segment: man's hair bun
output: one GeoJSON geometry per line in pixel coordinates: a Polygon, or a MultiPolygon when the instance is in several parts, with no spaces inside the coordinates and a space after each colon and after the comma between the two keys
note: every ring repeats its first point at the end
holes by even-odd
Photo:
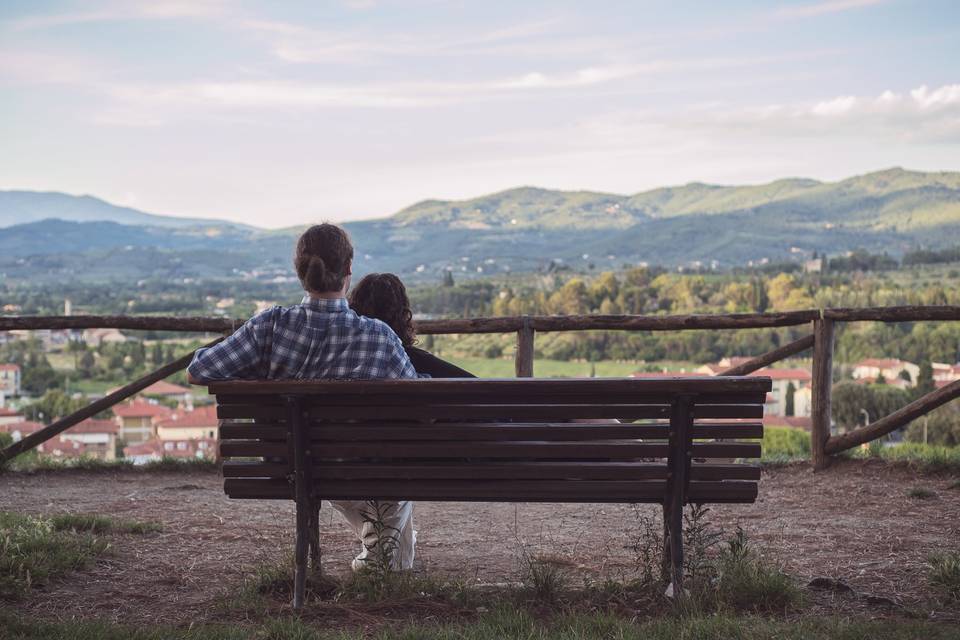
{"type": "Polygon", "coordinates": [[[298,241],[294,258],[294,265],[304,289],[317,293],[325,293],[338,291],[342,289],[344,281],[349,274],[353,256],[353,249],[346,232],[334,225],[325,223],[311,227],[301,235],[298,241]]]}

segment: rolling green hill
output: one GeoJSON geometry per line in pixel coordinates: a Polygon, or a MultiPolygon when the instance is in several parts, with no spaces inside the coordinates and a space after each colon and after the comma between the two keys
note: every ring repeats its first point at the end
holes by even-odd
{"type": "MultiPolygon", "coordinates": [[[[642,262],[665,265],[710,264],[733,266],[764,261],[803,260],[815,251],[834,255],[858,248],[897,255],[917,246],[933,248],[960,245],[960,172],[923,173],[894,168],[830,183],[793,177],[755,186],[723,186],[694,183],[628,195],[522,187],[462,201],[421,201],[387,218],[346,223],[357,248],[356,271],[391,270],[412,278],[435,279],[444,269],[470,275],[539,270],[556,265],[601,269],[642,262]]],[[[233,277],[237,269],[288,275],[293,242],[302,227],[276,231],[204,221],[167,218],[162,225],[163,217],[105,205],[100,214],[64,195],[0,192],[0,222],[23,217],[65,218],[0,228],[0,271],[13,279],[99,273],[98,278],[120,270],[124,252],[136,248],[153,251],[156,259],[117,276],[142,278],[150,263],[169,265],[170,271],[185,275],[233,277]],[[50,265],[54,253],[56,268],[38,269],[38,264],[50,265]],[[110,223],[90,221],[99,214],[110,223]]]]}

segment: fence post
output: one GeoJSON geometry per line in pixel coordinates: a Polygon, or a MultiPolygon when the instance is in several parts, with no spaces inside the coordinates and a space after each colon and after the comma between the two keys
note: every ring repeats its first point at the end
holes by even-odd
{"type": "Polygon", "coordinates": [[[812,401],[811,454],[814,470],[820,470],[829,466],[830,460],[826,452],[826,444],[830,437],[831,415],[832,368],[834,333],[834,320],[821,317],[814,321],[814,345],[812,369],[812,401]]]}
{"type": "Polygon", "coordinates": [[[515,361],[515,367],[516,377],[533,377],[534,345],[534,330],[532,329],[529,316],[524,316],[522,320],[522,327],[517,333],[517,347],[515,361]]]}

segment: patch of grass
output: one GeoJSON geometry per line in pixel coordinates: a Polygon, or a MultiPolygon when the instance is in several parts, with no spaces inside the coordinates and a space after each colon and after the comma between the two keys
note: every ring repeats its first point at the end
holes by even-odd
{"type": "Polygon", "coordinates": [[[790,577],[778,567],[766,561],[751,548],[743,531],[738,527],[736,533],[723,547],[716,563],[717,572],[712,595],[717,609],[726,610],[760,612],[783,612],[802,604],[802,593],[790,577]]]}
{"type": "MultiPolygon", "coordinates": [[[[534,371],[537,378],[565,378],[588,377],[592,370],[596,377],[624,377],[643,369],[643,363],[620,362],[611,360],[602,360],[594,363],[586,362],[565,361],[536,358],[534,362],[534,371]]],[[[515,363],[513,357],[495,359],[451,356],[443,355],[447,360],[482,378],[515,378],[515,363]]]]}
{"type": "Polygon", "coordinates": [[[97,472],[106,471],[114,471],[124,469],[133,469],[134,465],[130,461],[120,460],[107,461],[90,456],[82,456],[74,458],[58,459],[45,456],[29,455],[34,452],[27,452],[15,458],[9,462],[9,470],[30,473],[63,471],[64,470],[77,470],[97,472]]]}
{"type": "Polygon", "coordinates": [[[814,616],[786,619],[751,616],[717,616],[655,619],[638,623],[626,617],[601,613],[575,614],[544,619],[525,610],[498,607],[471,620],[440,623],[415,623],[352,630],[330,631],[323,622],[294,617],[282,617],[255,624],[199,625],[178,628],[166,626],[138,627],[101,622],[47,622],[0,612],[0,624],[10,637],[26,640],[236,640],[252,638],[262,640],[359,640],[364,637],[379,640],[500,640],[506,638],[521,638],[525,640],[658,640],[732,638],[739,640],[833,640],[840,637],[849,640],[945,640],[956,638],[956,627],[926,621],[870,620],[854,618],[826,618],[814,616]]]}
{"type": "Polygon", "coordinates": [[[928,560],[930,567],[929,577],[930,583],[954,600],[960,600],[960,552],[951,552],[933,555],[928,560]]]}
{"type": "Polygon", "coordinates": [[[808,460],[810,456],[810,435],[805,430],[789,427],[765,427],[762,443],[762,455],[761,462],[766,465],[775,465],[786,464],[800,460],[808,460]]]}
{"type": "Polygon", "coordinates": [[[86,567],[94,557],[106,550],[109,545],[101,536],[108,533],[146,534],[162,530],[160,523],[115,520],[104,516],[89,514],[62,514],[49,517],[37,517],[0,511],[0,599],[14,599],[25,596],[33,586],[42,585],[67,572],[86,567]]]}
{"type": "Polygon", "coordinates": [[[183,458],[164,457],[160,460],[147,462],[146,464],[135,467],[144,471],[170,471],[174,472],[193,471],[214,472],[219,470],[219,465],[214,459],[200,458],[183,458]]]}
{"type": "Polygon", "coordinates": [[[214,472],[220,470],[216,460],[195,458],[183,459],[167,457],[141,465],[134,465],[131,461],[122,459],[109,461],[87,456],[65,459],[56,459],[37,455],[32,452],[27,452],[8,462],[4,470],[11,472],[40,473],[79,470],[93,472],[185,472],[214,472]]]}
{"type": "Polygon", "coordinates": [[[951,447],[918,443],[905,443],[889,446],[872,447],[865,451],[861,449],[856,450],[852,455],[856,457],[868,457],[877,458],[890,462],[905,465],[917,470],[930,473],[947,472],[960,472],[960,447],[951,447]]]}
{"type": "Polygon", "coordinates": [[[87,532],[96,534],[113,533],[145,534],[162,531],[162,524],[155,522],[148,522],[117,520],[104,516],[93,514],[60,514],[50,517],[53,528],[58,531],[70,531],[87,532]]]}
{"type": "Polygon", "coordinates": [[[921,487],[915,487],[910,489],[907,493],[908,497],[916,499],[920,499],[925,500],[934,498],[937,494],[933,491],[929,489],[921,487]]]}
{"type": "Polygon", "coordinates": [[[0,512],[0,599],[15,599],[26,596],[32,587],[45,584],[55,578],[68,572],[86,567],[98,555],[109,547],[106,541],[92,534],[58,529],[51,520],[6,512],[0,512]]]}
{"type": "Polygon", "coordinates": [[[960,490],[960,479],[953,481],[948,487],[948,489],[953,490],[960,490]]]}
{"type": "Polygon", "coordinates": [[[525,553],[521,556],[522,580],[537,600],[547,603],[556,603],[568,585],[569,571],[569,564],[561,559],[550,555],[542,554],[529,554],[525,553]]]}

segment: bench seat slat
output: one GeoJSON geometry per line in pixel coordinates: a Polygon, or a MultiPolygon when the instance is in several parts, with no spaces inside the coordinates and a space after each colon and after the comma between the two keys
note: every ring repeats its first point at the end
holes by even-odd
{"type": "Polygon", "coordinates": [[[487,397],[506,396],[527,396],[539,393],[546,393],[558,396],[588,392],[594,395],[606,393],[622,393],[634,396],[647,395],[660,395],[671,398],[681,395],[711,394],[734,395],[749,393],[767,393],[771,387],[771,379],[759,376],[746,378],[721,376],[702,378],[678,377],[647,379],[639,378],[608,378],[557,380],[535,379],[519,380],[511,378],[497,379],[445,379],[404,381],[390,380],[370,380],[358,385],[356,381],[330,380],[291,380],[215,382],[209,385],[210,394],[229,396],[277,396],[288,394],[311,397],[339,397],[356,396],[385,399],[389,397],[420,398],[462,393],[483,395],[487,397]]]}
{"type": "MultiPolygon", "coordinates": [[[[541,440],[664,439],[668,437],[669,424],[636,424],[532,423],[528,424],[512,423],[422,423],[409,425],[355,423],[351,424],[316,424],[307,429],[310,440],[350,441],[403,440],[417,441],[422,440],[541,440]]],[[[220,439],[244,439],[285,440],[288,433],[284,424],[224,423],[220,428],[220,439]]],[[[734,439],[761,438],[763,434],[763,423],[744,423],[695,424],[693,431],[693,438],[721,438],[734,439]]]]}
{"type": "MultiPolygon", "coordinates": [[[[418,443],[381,441],[368,443],[312,443],[310,456],[316,459],[378,458],[382,459],[411,458],[540,458],[586,459],[597,458],[615,459],[660,458],[668,456],[670,447],[665,443],[649,443],[630,441],[579,442],[545,442],[523,441],[495,442],[428,442],[418,443]]],[[[287,443],[278,442],[240,441],[220,441],[220,454],[224,457],[286,457],[288,453],[287,443]]],[[[715,443],[695,443],[691,446],[694,458],[760,458],[761,448],[759,443],[719,442],[715,443]]]]}
{"type": "MultiPolygon", "coordinates": [[[[440,501],[490,501],[610,503],[661,502],[666,488],[666,481],[659,480],[645,481],[447,481],[441,484],[434,481],[381,481],[320,482],[315,485],[315,496],[323,499],[362,500],[366,499],[440,501]]],[[[711,502],[746,503],[756,501],[757,483],[746,481],[703,482],[693,480],[689,486],[689,500],[693,502],[706,501],[711,502]]],[[[232,498],[283,498],[292,496],[292,486],[284,480],[260,480],[227,478],[224,484],[226,494],[232,498]]]]}
{"type": "MultiPolygon", "coordinates": [[[[443,404],[402,407],[356,406],[331,406],[315,407],[309,410],[309,418],[326,420],[373,419],[412,420],[425,419],[514,419],[543,421],[586,418],[599,419],[621,418],[626,419],[664,419],[669,417],[670,405],[656,405],[628,404],[599,406],[591,404],[547,405],[447,405],[443,404]]],[[[284,421],[286,417],[286,409],[279,405],[272,406],[256,405],[218,405],[217,416],[222,419],[247,419],[284,421]]],[[[731,405],[695,405],[694,418],[758,419],[763,417],[763,404],[735,404],[731,405]]]]}
{"type": "MultiPolygon", "coordinates": [[[[397,395],[380,396],[372,394],[303,397],[304,406],[312,408],[326,406],[369,406],[398,407],[423,406],[436,403],[436,398],[442,398],[443,404],[474,405],[492,404],[497,405],[518,405],[541,404],[554,405],[577,404],[628,404],[661,405],[670,404],[672,396],[664,393],[645,394],[633,392],[585,392],[581,390],[562,393],[555,391],[548,393],[527,393],[522,395],[445,393],[432,393],[429,402],[425,402],[423,394],[405,396],[397,395]]],[[[746,392],[722,394],[710,393],[696,394],[694,399],[697,404],[763,404],[766,399],[766,392],[746,392]]],[[[236,405],[283,406],[282,396],[221,395],[215,396],[219,405],[236,405]]]]}
{"type": "MultiPolygon", "coordinates": [[[[404,479],[557,479],[574,478],[600,480],[645,479],[665,479],[669,473],[665,463],[609,462],[524,462],[516,463],[432,464],[374,464],[326,463],[312,467],[312,477],[317,481],[338,480],[404,479]]],[[[759,480],[761,473],[759,466],[742,464],[696,464],[691,467],[692,480],[759,480]]],[[[284,478],[291,472],[286,464],[237,461],[225,461],[222,466],[224,478],[284,478]]]]}

